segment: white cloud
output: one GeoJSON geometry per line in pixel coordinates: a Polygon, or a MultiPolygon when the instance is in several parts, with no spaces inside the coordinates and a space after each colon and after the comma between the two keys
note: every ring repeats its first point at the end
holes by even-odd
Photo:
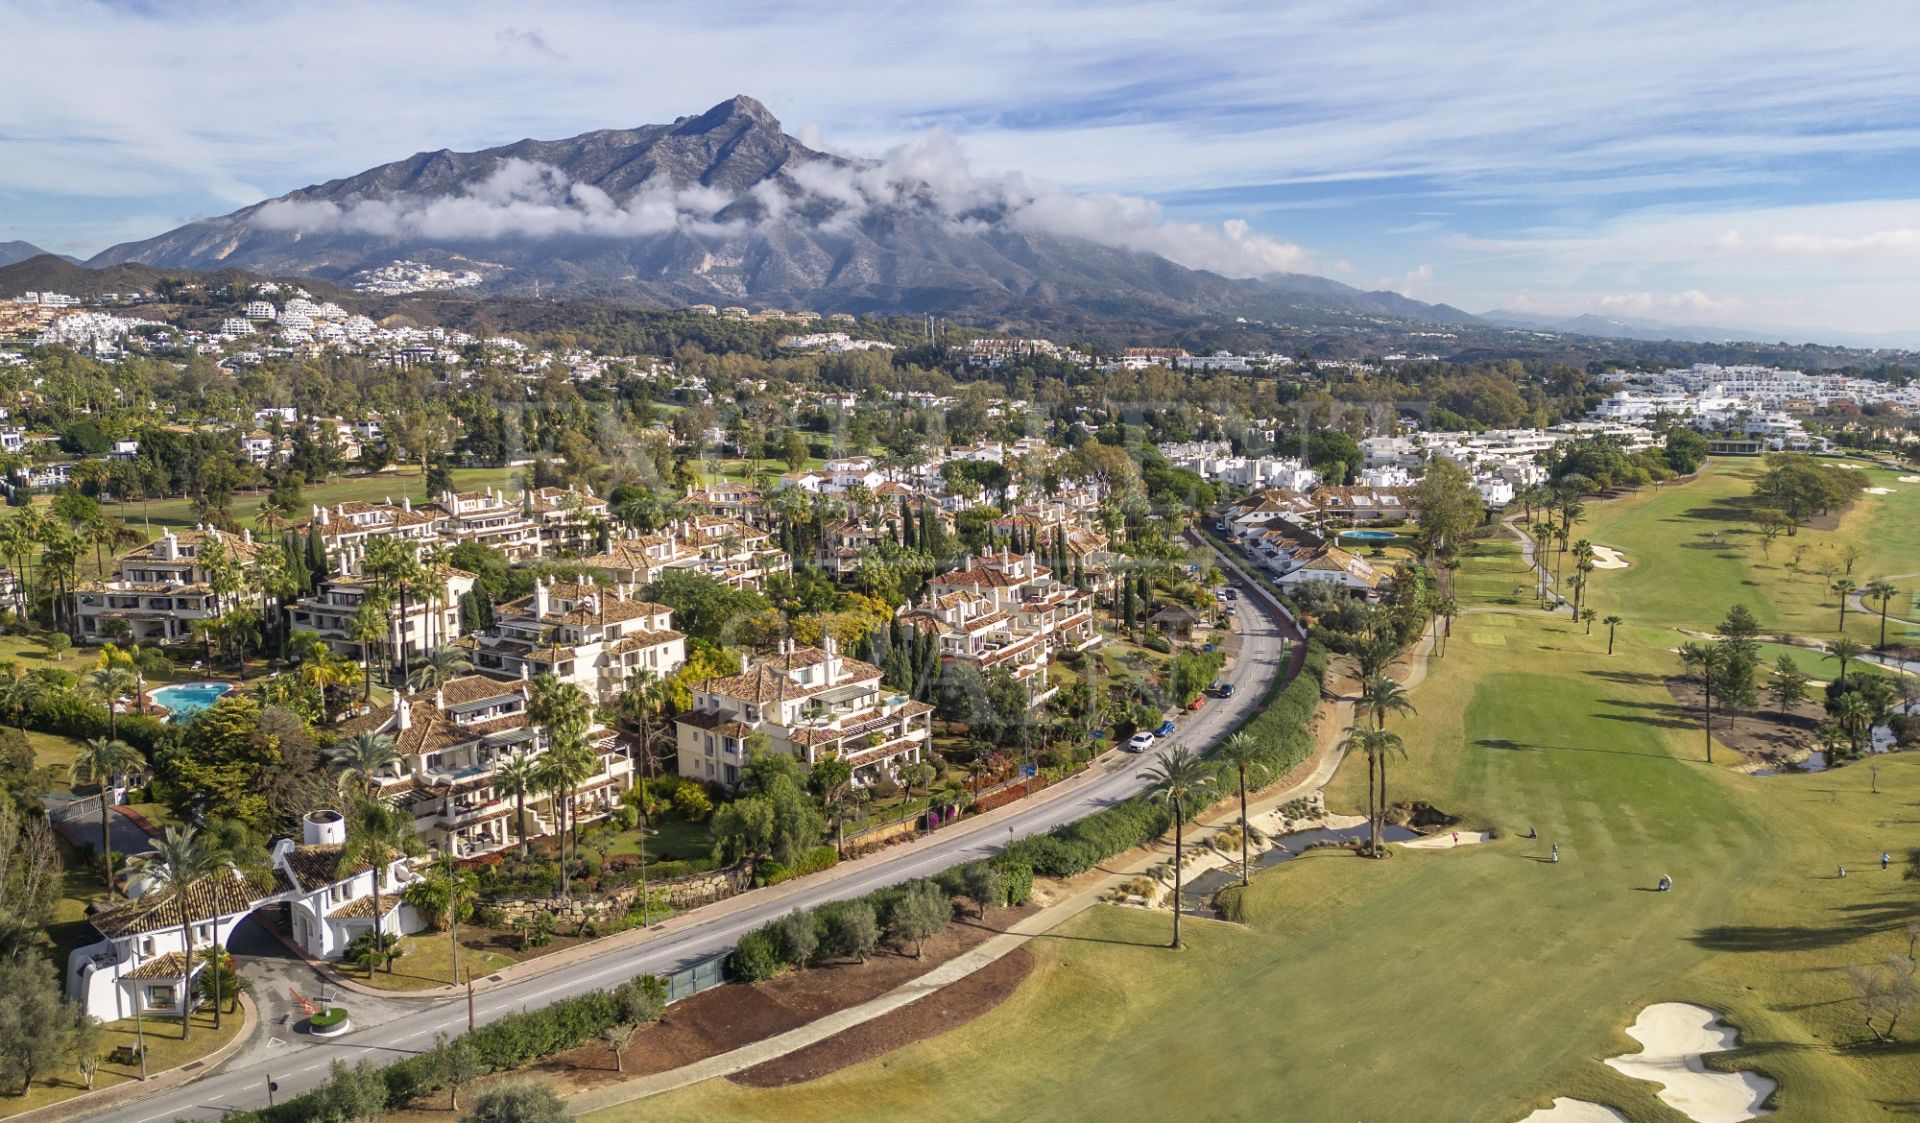
{"type": "MultiPolygon", "coordinates": [[[[898,147],[878,161],[838,164],[824,159],[785,169],[797,199],[777,180],[762,181],[747,191],[765,225],[800,221],[796,204],[825,203],[832,215],[820,224],[830,229],[847,229],[872,212],[907,209],[931,215],[963,233],[1002,229],[1082,239],[1119,248],[1160,254],[1178,262],[1236,277],[1303,267],[1308,256],[1298,247],[1253,231],[1245,221],[1230,220],[1214,225],[1168,221],[1158,203],[1117,194],[1078,195],[1016,176],[975,176],[953,138],[935,132],[898,147]]],[[[334,232],[401,238],[468,240],[570,237],[640,237],[678,230],[698,235],[726,236],[746,231],[746,220],[720,221],[714,215],[738,200],[708,186],[653,185],[628,200],[616,201],[594,185],[572,182],[554,165],[509,158],[469,189],[454,196],[398,196],[339,204],[322,200],[280,200],[261,207],[249,220],[260,229],[305,235],[334,232]]]]}
{"type": "Polygon", "coordinates": [[[1920,229],[1908,228],[1875,231],[1849,236],[1838,236],[1801,233],[1778,233],[1759,236],[1749,236],[1731,227],[1715,241],[1716,248],[1732,252],[1843,258],[1874,257],[1909,259],[1920,255],[1920,229]]]}

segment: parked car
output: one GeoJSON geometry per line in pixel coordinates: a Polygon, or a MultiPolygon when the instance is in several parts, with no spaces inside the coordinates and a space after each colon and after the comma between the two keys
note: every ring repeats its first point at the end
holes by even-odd
{"type": "Polygon", "coordinates": [[[1154,730],[1154,735],[1158,737],[1166,737],[1172,735],[1175,731],[1175,724],[1171,718],[1163,721],[1161,725],[1154,730]]]}
{"type": "Polygon", "coordinates": [[[1190,711],[1197,711],[1202,708],[1206,700],[1206,695],[1202,694],[1195,697],[1186,707],[1190,711]]]}
{"type": "Polygon", "coordinates": [[[1236,685],[1230,682],[1223,682],[1216,685],[1213,692],[1216,697],[1224,699],[1233,697],[1236,691],[1236,685]]]}
{"type": "Polygon", "coordinates": [[[1225,591],[1226,597],[1229,601],[1238,599],[1238,589],[1229,586],[1225,591]]]}
{"type": "Polygon", "coordinates": [[[1129,752],[1138,753],[1143,752],[1152,747],[1156,740],[1155,736],[1152,732],[1141,731],[1128,740],[1126,748],[1129,752]]]}

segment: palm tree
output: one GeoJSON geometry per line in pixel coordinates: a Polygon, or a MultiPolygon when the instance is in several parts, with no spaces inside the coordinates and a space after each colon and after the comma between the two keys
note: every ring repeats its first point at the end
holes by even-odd
{"type": "Polygon", "coordinates": [[[541,790],[540,770],[535,759],[524,754],[517,754],[498,763],[493,774],[493,785],[496,791],[503,795],[511,796],[516,801],[517,827],[520,853],[524,856],[527,851],[526,810],[527,797],[541,790]]]}
{"type": "Polygon", "coordinates": [[[1874,599],[1879,602],[1879,610],[1880,626],[1878,647],[1882,649],[1886,648],[1886,631],[1889,605],[1894,596],[1898,593],[1897,587],[1885,578],[1875,578],[1864,586],[1861,591],[1863,597],[1874,599]]]}
{"type": "Polygon", "coordinates": [[[1610,614],[1602,618],[1602,623],[1608,627],[1607,653],[1610,657],[1614,652],[1615,629],[1624,622],[1623,616],[1615,614],[1610,614]]]}
{"type": "Polygon", "coordinates": [[[153,852],[136,859],[137,868],[147,877],[153,891],[172,889],[175,897],[186,962],[182,982],[183,1015],[182,1020],[182,1041],[187,1040],[190,1034],[192,1001],[187,996],[193,968],[193,941],[188,899],[193,889],[213,875],[219,864],[213,850],[194,826],[176,827],[169,826],[161,837],[153,841],[153,852]]]}
{"type": "Polygon", "coordinates": [[[1254,737],[1244,732],[1236,732],[1225,740],[1215,752],[1216,758],[1234,767],[1237,775],[1240,806],[1241,856],[1242,885],[1250,885],[1248,850],[1249,850],[1247,800],[1249,767],[1260,763],[1260,745],[1254,737]]]}
{"type": "Polygon", "coordinates": [[[374,659],[374,643],[384,644],[390,630],[386,598],[382,596],[369,594],[364,598],[347,623],[347,637],[359,645],[365,669],[365,685],[363,691],[363,700],[370,698],[374,659]]]}
{"type": "Polygon", "coordinates": [[[363,731],[342,740],[327,750],[328,760],[336,773],[343,792],[356,783],[369,799],[376,797],[381,787],[381,771],[401,760],[393,737],[383,733],[363,731]]]}
{"type": "MultiPolygon", "coordinates": [[[[384,949],[383,916],[381,885],[394,859],[419,854],[424,848],[408,815],[379,801],[369,799],[358,802],[350,813],[345,843],[340,854],[337,877],[350,878],[363,867],[372,867],[375,946],[384,949]]],[[[392,953],[386,953],[386,970],[391,973],[392,953]]]]}
{"type": "Polygon", "coordinates": [[[461,983],[460,948],[458,937],[458,925],[461,914],[478,896],[478,879],[470,870],[457,869],[453,864],[453,856],[448,853],[445,867],[429,873],[427,883],[432,892],[437,907],[445,907],[450,936],[451,983],[457,986],[461,983]]]}
{"type": "Polygon", "coordinates": [[[1698,675],[1703,689],[1703,714],[1707,762],[1712,763],[1712,708],[1714,683],[1727,665],[1729,653],[1722,645],[1716,643],[1704,644],[1688,643],[1682,645],[1680,652],[1683,662],[1698,675]]]}
{"type": "Polygon", "coordinates": [[[1182,948],[1180,934],[1184,814],[1189,805],[1205,801],[1209,794],[1212,781],[1206,770],[1204,762],[1182,744],[1162,753],[1156,764],[1148,767],[1143,774],[1149,783],[1149,799],[1169,805],[1175,832],[1174,886],[1172,898],[1173,920],[1172,949],[1182,948]]]}
{"type": "Polygon", "coordinates": [[[86,674],[83,680],[83,689],[87,694],[101,699],[106,706],[109,725],[108,740],[117,739],[117,699],[138,690],[138,678],[133,672],[122,666],[110,665],[100,667],[86,674]]]}
{"type": "Polygon", "coordinates": [[[69,779],[76,783],[96,782],[100,789],[100,840],[107,888],[110,894],[113,888],[112,852],[110,845],[110,813],[112,781],[114,777],[138,769],[145,761],[133,747],[118,739],[94,737],[85,741],[69,766],[69,779]]]}
{"type": "Polygon", "coordinates": [[[12,712],[20,730],[24,733],[26,726],[26,717],[31,707],[45,692],[44,681],[29,674],[22,674],[17,666],[9,662],[5,668],[6,674],[0,681],[0,704],[12,712]]]}
{"type": "MultiPolygon", "coordinates": [[[[1375,730],[1384,730],[1388,714],[1409,715],[1417,712],[1405,686],[1383,674],[1375,674],[1365,681],[1355,711],[1356,717],[1371,718],[1375,730]]],[[[1383,823],[1388,804],[1387,793],[1386,759],[1385,755],[1378,757],[1379,777],[1379,799],[1378,812],[1370,803],[1369,816],[1383,823]]],[[[1376,851],[1378,845],[1376,828],[1376,851]]]]}
{"type": "Polygon", "coordinates": [[[1827,659],[1838,660],[1840,668],[1839,677],[1845,679],[1849,663],[1862,657],[1866,651],[1864,645],[1847,637],[1843,636],[1826,645],[1823,661],[1827,659]]]}
{"type": "Polygon", "coordinates": [[[1594,622],[1598,617],[1597,611],[1589,607],[1581,609],[1578,616],[1585,625],[1585,634],[1591,635],[1592,626],[1594,622]]]}
{"type": "Polygon", "coordinates": [[[426,654],[414,674],[415,689],[422,690],[438,688],[472,670],[472,663],[465,651],[458,647],[442,645],[434,648],[426,654]]]}
{"type": "Polygon", "coordinates": [[[564,897],[570,897],[570,879],[567,852],[568,839],[571,833],[577,857],[577,825],[572,822],[572,797],[580,781],[593,774],[597,762],[586,740],[585,720],[571,720],[556,724],[548,729],[549,748],[540,758],[538,769],[542,786],[549,792],[558,837],[564,897]]]}
{"type": "Polygon", "coordinates": [[[1854,581],[1846,577],[1842,577],[1835,580],[1830,587],[1831,591],[1835,593],[1839,602],[1839,609],[1838,630],[1844,634],[1845,618],[1848,610],[1851,597],[1857,591],[1858,587],[1854,581]]]}
{"type": "Polygon", "coordinates": [[[1861,750],[1863,741],[1870,735],[1876,714],[1872,703],[1857,690],[1842,695],[1837,704],[1836,721],[1846,733],[1851,753],[1858,754],[1861,750]]]}
{"type": "Polygon", "coordinates": [[[1403,743],[1399,735],[1383,729],[1354,726],[1347,729],[1347,735],[1341,747],[1346,752],[1359,751],[1367,757],[1369,770],[1369,784],[1370,856],[1378,858],[1384,856],[1380,834],[1380,817],[1374,813],[1375,799],[1374,777],[1377,770],[1382,777],[1382,790],[1384,790],[1385,761],[1389,754],[1398,752],[1404,755],[1403,743]]]}

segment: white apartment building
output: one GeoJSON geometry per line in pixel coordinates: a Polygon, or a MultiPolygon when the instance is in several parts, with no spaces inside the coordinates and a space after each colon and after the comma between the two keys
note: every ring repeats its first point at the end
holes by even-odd
{"type": "Polygon", "coordinates": [[[599,705],[609,704],[634,681],[668,679],[685,663],[685,636],[672,628],[671,609],[638,599],[629,584],[600,585],[589,580],[586,584],[537,582],[533,594],[495,607],[493,627],[462,640],[477,671],[509,678],[528,678],[546,673],[577,686],[599,705]]]}
{"type": "Polygon", "coordinates": [[[119,642],[156,643],[184,642],[195,638],[195,625],[218,616],[224,608],[210,586],[211,575],[206,565],[210,549],[216,548],[242,569],[254,562],[258,548],[247,531],[237,535],[203,527],[179,532],[167,531],[158,539],[116,558],[116,574],[111,580],[82,582],[72,591],[79,639],[86,643],[119,642]]]}
{"type": "Polygon", "coordinates": [[[730,786],[738,783],[752,741],[763,737],[769,750],[790,754],[809,766],[831,756],[851,766],[854,784],[865,787],[884,777],[897,779],[900,768],[920,761],[931,738],[931,706],[885,689],[879,668],[841,655],[831,636],[818,648],[783,641],[777,653],[753,662],[742,674],[706,680],[694,687],[692,710],[676,719],[679,775],[730,786]]]}

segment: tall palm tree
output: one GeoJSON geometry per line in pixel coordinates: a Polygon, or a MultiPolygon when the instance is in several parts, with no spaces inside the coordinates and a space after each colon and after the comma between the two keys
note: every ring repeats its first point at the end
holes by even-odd
{"type": "MultiPolygon", "coordinates": [[[[1356,717],[1371,719],[1374,730],[1384,730],[1388,714],[1406,715],[1418,712],[1407,689],[1397,681],[1384,674],[1377,674],[1365,680],[1355,711],[1356,717]]],[[[1383,823],[1388,803],[1386,766],[1387,753],[1376,756],[1369,754],[1370,768],[1377,765],[1379,772],[1379,801],[1377,813],[1370,803],[1369,816],[1375,820],[1374,841],[1376,854],[1379,846],[1379,825],[1383,823]]]]}
{"type": "Polygon", "coordinates": [[[76,783],[97,783],[100,788],[100,842],[108,893],[113,891],[112,851],[110,844],[110,796],[114,777],[133,771],[144,764],[144,760],[133,747],[118,739],[94,737],[85,741],[68,767],[70,780],[76,783]]]}
{"type": "Polygon", "coordinates": [[[516,801],[517,827],[520,853],[524,856],[527,851],[526,806],[527,798],[541,790],[542,777],[536,759],[525,754],[517,754],[497,764],[492,778],[495,791],[511,797],[516,801]]]}
{"type": "Polygon", "coordinates": [[[1624,618],[1617,614],[1610,614],[1602,618],[1602,623],[1608,627],[1607,646],[1607,653],[1610,657],[1614,653],[1615,631],[1620,624],[1624,623],[1624,618]]]}
{"type": "Polygon", "coordinates": [[[381,786],[381,772],[401,760],[393,737],[383,733],[363,731],[342,740],[327,750],[328,759],[337,776],[343,791],[357,785],[368,799],[376,798],[381,786]]]}
{"type": "Polygon", "coordinates": [[[1886,648],[1886,635],[1888,612],[1891,601],[1898,592],[1897,587],[1885,578],[1875,578],[1867,583],[1861,590],[1862,597],[1879,601],[1879,616],[1880,622],[1878,647],[1882,649],[1886,648]]]}
{"type": "Polygon", "coordinates": [[[1716,643],[1702,644],[1688,643],[1682,645],[1680,652],[1683,663],[1698,675],[1703,689],[1703,715],[1707,761],[1712,764],[1712,714],[1713,692],[1716,681],[1727,666],[1729,654],[1725,647],[1716,643]]]}
{"type": "Polygon", "coordinates": [[[160,838],[154,840],[152,852],[136,860],[136,866],[147,878],[153,891],[170,889],[174,892],[186,961],[182,982],[182,1041],[190,1036],[192,1002],[188,996],[194,963],[191,916],[188,899],[193,889],[214,875],[219,865],[213,849],[194,826],[176,827],[169,826],[160,838]]]}
{"type": "Polygon", "coordinates": [[[1212,780],[1206,770],[1204,762],[1182,744],[1162,753],[1156,763],[1142,773],[1150,785],[1148,798],[1169,805],[1175,832],[1172,949],[1182,948],[1180,934],[1184,813],[1188,807],[1205,801],[1209,797],[1212,780]]]}
{"type": "Polygon", "coordinates": [[[1214,753],[1217,759],[1236,768],[1240,809],[1239,823],[1241,834],[1241,880],[1243,885],[1250,885],[1247,796],[1248,796],[1248,768],[1260,764],[1260,744],[1253,736],[1245,732],[1236,732],[1227,738],[1214,753]]]}
{"type": "Polygon", "coordinates": [[[1861,658],[1867,652],[1865,646],[1847,637],[1843,636],[1826,645],[1823,660],[1828,659],[1837,660],[1840,668],[1839,677],[1844,680],[1850,662],[1861,658]]]}
{"type": "Polygon", "coordinates": [[[1838,631],[1844,633],[1845,620],[1852,595],[1857,591],[1858,587],[1854,581],[1846,577],[1840,577],[1834,581],[1830,587],[1831,591],[1835,593],[1839,603],[1838,631]]]}
{"type": "Polygon", "coordinates": [[[83,689],[86,693],[103,701],[107,710],[109,727],[108,740],[117,739],[117,699],[138,690],[138,677],[126,667],[111,665],[100,667],[87,673],[83,680],[83,689]]]}
{"type": "Polygon", "coordinates": [[[560,722],[548,729],[549,747],[539,760],[539,771],[543,786],[550,794],[559,844],[564,896],[570,896],[570,878],[567,852],[568,842],[571,835],[576,858],[578,849],[577,822],[573,816],[573,797],[579,783],[595,771],[596,761],[592,750],[586,739],[586,725],[583,719],[560,722]]]}
{"type": "Polygon", "coordinates": [[[1384,779],[1386,757],[1391,753],[1404,753],[1403,743],[1398,734],[1379,728],[1353,726],[1348,729],[1341,748],[1348,752],[1359,751],[1367,757],[1369,769],[1370,855],[1377,858],[1383,856],[1380,828],[1380,818],[1373,810],[1376,802],[1374,779],[1377,770],[1384,779]]]}
{"type": "Polygon", "coordinates": [[[363,700],[369,699],[375,658],[374,645],[379,642],[383,647],[390,630],[386,599],[380,595],[368,593],[347,622],[347,637],[360,646],[362,659],[365,669],[365,683],[363,691],[363,700]]]}
{"type": "MultiPolygon", "coordinates": [[[[384,951],[382,884],[394,859],[420,854],[424,849],[409,815],[378,801],[369,799],[358,802],[349,813],[346,840],[339,858],[338,877],[350,877],[362,866],[372,866],[375,945],[384,951]]],[[[391,973],[392,955],[386,956],[386,970],[391,973]]]]}
{"type": "Polygon", "coordinates": [[[454,646],[442,645],[434,648],[425,655],[414,673],[415,689],[424,690],[438,688],[472,670],[471,660],[463,649],[454,646]]]}

